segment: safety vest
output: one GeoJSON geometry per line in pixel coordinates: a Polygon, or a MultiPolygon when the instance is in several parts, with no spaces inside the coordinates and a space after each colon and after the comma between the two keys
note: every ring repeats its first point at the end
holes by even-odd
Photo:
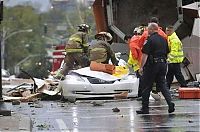
{"type": "Polygon", "coordinates": [[[167,59],[169,63],[181,63],[183,61],[184,57],[183,49],[182,44],[180,40],[176,34],[175,32],[170,36],[168,36],[168,41],[170,52],[168,55],[168,59],[167,59]]]}
{"type": "Polygon", "coordinates": [[[128,65],[129,65],[134,69],[132,70],[136,71],[140,69],[140,65],[138,61],[138,60],[133,58],[132,55],[131,51],[129,52],[128,65]]]}
{"type": "Polygon", "coordinates": [[[74,34],[69,38],[67,45],[66,43],[65,51],[68,53],[81,53],[85,52],[85,49],[87,49],[89,45],[87,43],[85,38],[86,34],[82,32],[78,32],[74,34]]]}

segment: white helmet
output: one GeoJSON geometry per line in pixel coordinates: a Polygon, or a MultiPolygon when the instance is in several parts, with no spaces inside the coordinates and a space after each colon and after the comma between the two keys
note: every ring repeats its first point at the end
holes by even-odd
{"type": "Polygon", "coordinates": [[[139,26],[137,32],[138,34],[142,35],[145,29],[145,27],[143,26],[139,26]]]}
{"type": "Polygon", "coordinates": [[[99,33],[95,35],[95,37],[96,39],[100,37],[106,37],[107,41],[111,41],[113,37],[112,36],[109,32],[99,32],[99,33]]]}
{"type": "Polygon", "coordinates": [[[136,27],[133,32],[136,33],[137,33],[139,28],[137,27],[136,27]]]}
{"type": "Polygon", "coordinates": [[[78,31],[87,32],[88,33],[90,29],[90,26],[86,24],[80,24],[78,27],[78,31]]]}
{"type": "Polygon", "coordinates": [[[135,28],[133,32],[135,34],[137,34],[142,35],[144,31],[145,26],[144,28],[144,26],[139,26],[135,28]]]}

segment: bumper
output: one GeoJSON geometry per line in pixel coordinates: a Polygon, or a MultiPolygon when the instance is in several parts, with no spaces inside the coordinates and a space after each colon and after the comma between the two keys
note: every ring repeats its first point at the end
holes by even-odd
{"type": "Polygon", "coordinates": [[[131,75],[130,75],[124,79],[118,80],[111,84],[91,84],[88,80],[87,78],[81,77],[75,79],[75,78],[71,76],[65,80],[61,82],[59,86],[62,89],[64,98],[72,98],[70,97],[77,98],[90,98],[109,97],[113,97],[117,94],[119,94],[123,92],[128,92],[128,97],[137,97],[139,83],[139,79],[131,75]]]}

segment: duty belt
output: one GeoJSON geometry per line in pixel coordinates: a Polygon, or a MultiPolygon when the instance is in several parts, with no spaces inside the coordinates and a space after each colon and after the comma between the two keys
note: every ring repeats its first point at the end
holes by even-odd
{"type": "Polygon", "coordinates": [[[153,62],[156,63],[165,63],[166,61],[166,59],[164,58],[153,58],[153,62]]]}

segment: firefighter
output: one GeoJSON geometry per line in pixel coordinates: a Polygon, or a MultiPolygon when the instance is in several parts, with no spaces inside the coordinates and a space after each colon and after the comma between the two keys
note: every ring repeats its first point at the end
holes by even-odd
{"type": "Polygon", "coordinates": [[[137,114],[148,114],[149,112],[149,101],[150,93],[152,89],[153,82],[156,80],[160,82],[160,89],[163,95],[164,96],[169,107],[168,112],[171,113],[175,111],[175,107],[174,109],[175,104],[171,102],[171,96],[169,90],[166,86],[165,84],[166,80],[165,78],[167,67],[167,61],[166,61],[169,50],[167,40],[162,37],[162,36],[158,34],[158,28],[159,30],[158,24],[154,23],[150,23],[148,26],[148,32],[150,36],[144,45],[142,51],[142,58],[141,67],[139,71],[141,73],[143,73],[142,77],[143,77],[142,81],[143,85],[142,92],[142,106],[141,110],[136,111],[137,114]]]}
{"type": "Polygon", "coordinates": [[[108,64],[110,59],[113,64],[113,65],[117,65],[118,63],[117,59],[115,58],[115,54],[111,48],[110,44],[108,42],[112,40],[112,35],[110,33],[106,32],[99,32],[99,33],[95,35],[95,37],[96,41],[92,44],[90,45],[89,50],[89,60],[92,61],[97,61],[95,62],[101,63],[108,64]]]}
{"type": "Polygon", "coordinates": [[[166,29],[166,33],[168,36],[168,40],[170,52],[168,55],[168,59],[167,60],[169,64],[168,65],[168,70],[166,78],[167,78],[167,84],[169,89],[170,87],[172,82],[174,77],[174,75],[179,83],[180,83],[181,87],[187,87],[187,84],[181,72],[180,62],[181,63],[183,62],[184,56],[182,44],[180,40],[174,31],[174,30],[173,26],[168,26],[166,29]]]}
{"type": "Polygon", "coordinates": [[[89,60],[87,55],[89,44],[88,46],[87,39],[87,34],[89,33],[90,27],[90,26],[86,24],[82,24],[78,26],[78,32],[70,36],[65,48],[66,54],[64,60],[64,64],[63,68],[59,71],[57,73],[55,77],[55,78],[60,79],[64,79],[64,77],[67,73],[68,75],[69,70],[72,70],[76,65],[79,68],[89,66],[89,60]]]}

